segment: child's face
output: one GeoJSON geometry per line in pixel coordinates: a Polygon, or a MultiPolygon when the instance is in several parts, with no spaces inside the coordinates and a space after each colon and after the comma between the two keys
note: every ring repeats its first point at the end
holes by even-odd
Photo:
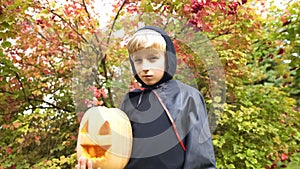
{"type": "Polygon", "coordinates": [[[134,65],[134,66],[139,77],[146,85],[153,85],[160,81],[164,74],[165,66],[165,56],[164,51],[156,49],[143,49],[132,54],[132,58],[134,65]]]}

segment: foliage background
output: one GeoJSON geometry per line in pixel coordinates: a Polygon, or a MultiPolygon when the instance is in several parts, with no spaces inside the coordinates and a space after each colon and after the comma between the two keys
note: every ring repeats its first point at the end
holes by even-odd
{"type": "Polygon", "coordinates": [[[172,17],[181,23],[187,23],[197,33],[207,38],[217,51],[224,71],[226,91],[212,90],[207,67],[192,51],[173,36],[180,62],[189,66],[193,73],[196,86],[203,94],[208,106],[214,110],[210,117],[218,120],[212,131],[218,168],[295,168],[300,165],[300,68],[300,24],[299,17],[300,1],[294,0],[277,5],[274,1],[254,0],[209,0],[203,1],[171,0],[114,1],[109,21],[105,24],[98,22],[102,19],[93,0],[74,0],[63,3],[53,0],[0,0],[0,148],[0,168],[6,169],[19,168],[74,168],[76,161],[76,143],[78,126],[84,111],[91,105],[104,105],[108,107],[116,107],[120,101],[120,94],[137,86],[124,66],[121,70],[120,65],[126,62],[127,52],[122,41],[140,26],[138,21],[147,22],[147,14],[151,13],[158,14],[154,24],[165,24],[177,30],[178,24],[172,22],[162,23],[164,17],[172,17]],[[226,94],[220,98],[211,93],[226,94]],[[122,37],[118,37],[118,32],[125,31],[122,37]],[[133,16],[137,18],[125,19],[133,16]]]}

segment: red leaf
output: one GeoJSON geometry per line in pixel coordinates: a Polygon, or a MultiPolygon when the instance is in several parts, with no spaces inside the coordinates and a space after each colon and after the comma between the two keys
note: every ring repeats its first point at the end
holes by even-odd
{"type": "Polygon", "coordinates": [[[41,137],[39,136],[35,136],[35,138],[38,142],[39,141],[41,137]]]}
{"type": "Polygon", "coordinates": [[[280,55],[284,53],[286,51],[282,48],[278,51],[278,55],[280,55]]]}
{"type": "Polygon", "coordinates": [[[189,13],[190,11],[190,6],[188,5],[184,5],[184,9],[183,10],[185,14],[189,13]]]}
{"type": "Polygon", "coordinates": [[[279,19],[284,23],[287,21],[287,20],[285,16],[283,16],[279,19]]]}
{"type": "Polygon", "coordinates": [[[247,0],[242,0],[242,4],[248,3],[247,2],[247,0]]]}
{"type": "Polygon", "coordinates": [[[281,160],[283,161],[287,159],[288,159],[289,156],[288,155],[283,153],[281,156],[281,160]]]}
{"type": "Polygon", "coordinates": [[[12,154],[12,149],[9,147],[7,147],[5,151],[6,151],[7,154],[12,154]]]}
{"type": "Polygon", "coordinates": [[[5,119],[8,123],[10,120],[10,114],[9,114],[5,116],[5,119]]]}
{"type": "Polygon", "coordinates": [[[71,137],[71,140],[76,140],[77,139],[73,134],[71,137]]]}
{"type": "Polygon", "coordinates": [[[96,89],[95,91],[94,89],[94,98],[95,96],[98,100],[99,99],[101,95],[100,91],[96,89]]]}

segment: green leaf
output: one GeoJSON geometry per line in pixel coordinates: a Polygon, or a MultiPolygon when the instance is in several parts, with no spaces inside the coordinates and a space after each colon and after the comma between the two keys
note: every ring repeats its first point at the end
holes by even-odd
{"type": "Polygon", "coordinates": [[[7,41],[5,41],[1,43],[1,46],[4,48],[12,47],[10,46],[12,45],[11,42],[7,41]]]}
{"type": "Polygon", "coordinates": [[[3,22],[0,24],[5,30],[5,28],[9,28],[10,26],[7,22],[3,22]]]}

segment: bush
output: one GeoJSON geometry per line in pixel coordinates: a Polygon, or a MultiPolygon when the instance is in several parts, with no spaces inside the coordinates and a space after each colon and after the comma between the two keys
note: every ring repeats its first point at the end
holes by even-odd
{"type": "Polygon", "coordinates": [[[270,86],[255,85],[242,88],[236,88],[235,93],[235,98],[231,100],[231,103],[226,105],[218,123],[218,127],[213,136],[216,154],[218,168],[222,169],[235,168],[265,168],[272,165],[274,161],[280,161],[282,154],[289,154],[299,150],[300,136],[299,126],[300,124],[300,113],[294,110],[295,100],[291,98],[284,92],[283,92],[278,88],[270,86]]]}

